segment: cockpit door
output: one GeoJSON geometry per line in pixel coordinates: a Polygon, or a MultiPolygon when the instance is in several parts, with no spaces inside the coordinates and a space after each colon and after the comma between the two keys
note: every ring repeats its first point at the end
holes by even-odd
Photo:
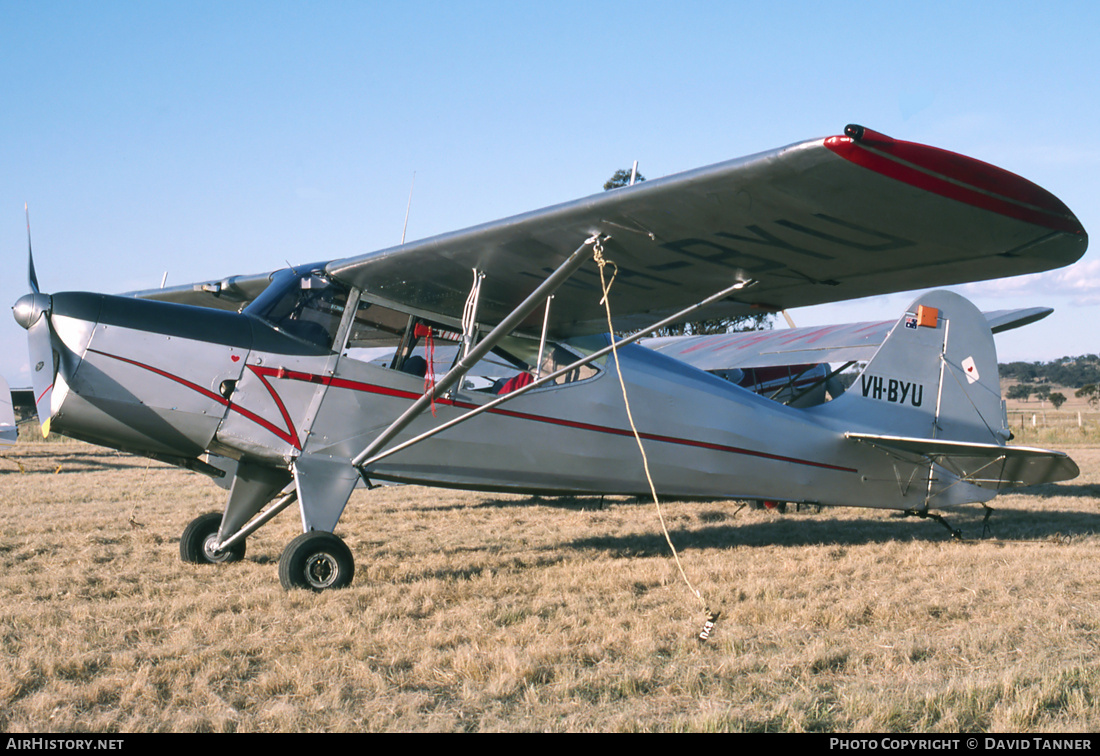
{"type": "Polygon", "coordinates": [[[301,453],[307,441],[318,408],[330,384],[358,297],[358,291],[345,288],[314,272],[282,271],[288,275],[276,280],[244,313],[253,316],[253,344],[240,379],[230,395],[230,406],[214,440],[228,456],[238,457],[242,454],[277,464],[287,464],[301,453]]]}

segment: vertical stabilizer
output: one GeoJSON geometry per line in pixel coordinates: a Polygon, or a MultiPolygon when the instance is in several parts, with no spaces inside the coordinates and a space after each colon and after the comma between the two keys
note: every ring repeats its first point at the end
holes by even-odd
{"type": "Polygon", "coordinates": [[[1008,436],[1004,419],[995,346],[987,319],[966,299],[949,291],[933,291],[919,297],[905,312],[851,388],[830,405],[850,423],[851,429],[898,436],[1003,445],[1008,436]]]}

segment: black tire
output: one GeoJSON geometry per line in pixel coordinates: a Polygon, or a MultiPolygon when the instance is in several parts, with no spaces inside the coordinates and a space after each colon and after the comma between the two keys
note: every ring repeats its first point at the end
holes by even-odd
{"type": "Polygon", "coordinates": [[[180,539],[180,554],[182,561],[189,563],[204,564],[227,563],[240,561],[245,557],[246,545],[243,539],[227,549],[220,551],[213,549],[223,515],[216,513],[209,513],[200,516],[187,525],[180,539]]]}
{"type": "Polygon", "coordinates": [[[316,531],[310,531],[295,538],[286,548],[280,558],[279,567],[280,582],[285,589],[304,588],[315,592],[346,587],[351,584],[354,574],[354,561],[350,549],[339,537],[331,533],[316,531]]]}

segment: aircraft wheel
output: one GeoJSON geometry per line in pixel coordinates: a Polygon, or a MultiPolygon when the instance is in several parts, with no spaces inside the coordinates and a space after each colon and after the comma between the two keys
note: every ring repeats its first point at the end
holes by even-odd
{"type": "Polygon", "coordinates": [[[350,549],[338,536],[328,532],[312,531],[298,536],[284,550],[279,563],[279,578],[284,589],[303,588],[318,592],[329,589],[346,587],[351,583],[354,573],[354,561],[350,549]]]}
{"type": "Polygon", "coordinates": [[[244,558],[246,547],[244,540],[239,541],[227,549],[219,551],[214,548],[222,517],[220,513],[209,513],[200,516],[187,525],[180,539],[180,555],[183,562],[202,564],[226,563],[237,562],[244,558]]]}

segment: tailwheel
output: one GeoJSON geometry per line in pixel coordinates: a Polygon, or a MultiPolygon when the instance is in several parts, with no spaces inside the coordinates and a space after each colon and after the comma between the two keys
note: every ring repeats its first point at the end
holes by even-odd
{"type": "Polygon", "coordinates": [[[354,561],[350,549],[339,537],[331,533],[320,531],[310,531],[295,538],[284,551],[279,561],[279,578],[284,589],[303,588],[318,592],[329,589],[346,587],[351,583],[354,573],[354,561]]]}
{"type": "Polygon", "coordinates": [[[246,547],[244,539],[223,550],[214,548],[218,541],[218,533],[223,515],[216,513],[209,513],[200,516],[187,525],[180,539],[180,555],[183,562],[202,564],[227,563],[240,561],[244,558],[246,547]]]}

